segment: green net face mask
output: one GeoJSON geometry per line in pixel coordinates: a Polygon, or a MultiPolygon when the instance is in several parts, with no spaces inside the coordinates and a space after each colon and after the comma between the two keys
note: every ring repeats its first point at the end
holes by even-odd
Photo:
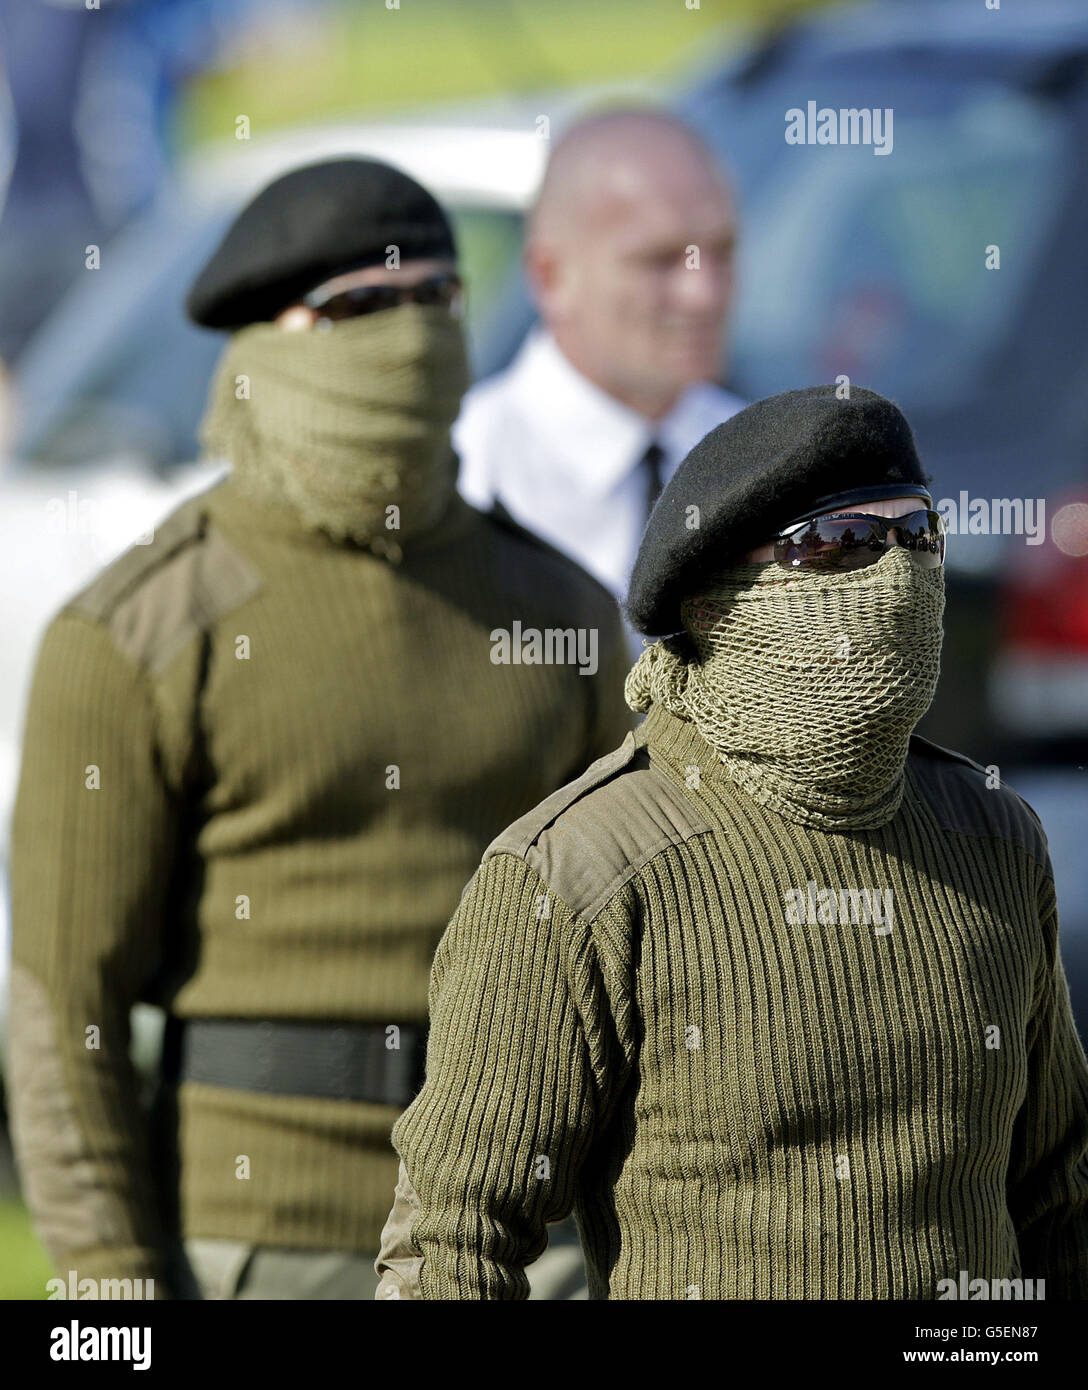
{"type": "Polygon", "coordinates": [[[627,678],[625,697],[632,710],[644,711],[655,702],[693,725],[717,754],[728,776],[759,802],[792,821],[830,831],[881,826],[896,814],[903,796],[909,735],[932,702],[939,674],[943,634],[944,570],[918,570],[902,548],[892,547],[875,565],[852,572],[790,576],[777,564],[735,566],[683,603],[680,616],[686,632],[648,646],[627,678]]]}
{"type": "Polygon", "coordinates": [[[400,558],[402,541],[431,529],[448,506],[456,487],[457,461],[448,436],[471,378],[462,326],[442,307],[408,303],[386,311],[333,323],[328,329],[287,331],[272,323],[253,324],[234,333],[218,364],[200,434],[206,451],[229,458],[239,486],[253,495],[288,502],[308,524],[340,540],[352,539],[395,561],[400,558]]]}

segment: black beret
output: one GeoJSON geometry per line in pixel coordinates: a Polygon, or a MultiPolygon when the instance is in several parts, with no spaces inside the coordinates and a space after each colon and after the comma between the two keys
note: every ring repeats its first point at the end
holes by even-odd
{"type": "Polygon", "coordinates": [[[839,399],[834,385],[790,391],[755,402],[709,432],[685,457],[659,498],[647,524],[633,570],[626,607],[633,626],[645,635],[660,636],[680,630],[679,604],[705,579],[737,562],[789,524],[867,497],[930,496],[909,423],[893,403],[872,391],[852,385],[849,399],[839,399]]]}
{"type": "Polygon", "coordinates": [[[445,214],[431,194],[404,173],[378,160],[347,158],[313,164],[290,171],[263,189],[239,214],[195,282],[186,300],[186,310],[194,323],[213,328],[234,328],[272,318],[321,282],[359,268],[385,262],[388,245],[398,246],[401,258],[456,258],[453,231],[445,214]]]}

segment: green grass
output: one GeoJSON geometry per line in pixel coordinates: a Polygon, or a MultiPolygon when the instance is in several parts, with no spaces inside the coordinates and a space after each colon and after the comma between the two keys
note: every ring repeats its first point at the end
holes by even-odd
{"type": "Polygon", "coordinates": [[[55,1275],[51,1264],[32,1229],[26,1208],[18,1197],[10,1196],[0,1199],[0,1301],[14,1300],[39,1300],[47,1298],[46,1282],[55,1275]]]}
{"type": "Polygon", "coordinates": [[[353,3],[323,19],[313,14],[304,25],[254,41],[233,68],[206,75],[190,87],[178,133],[186,146],[233,136],[238,115],[249,117],[251,139],[275,127],[472,98],[660,76],[698,57],[707,58],[732,32],[826,4],[827,0],[701,0],[696,10],[682,0],[471,0],[400,0],[400,8],[390,10],[378,0],[363,7],[353,3]]]}

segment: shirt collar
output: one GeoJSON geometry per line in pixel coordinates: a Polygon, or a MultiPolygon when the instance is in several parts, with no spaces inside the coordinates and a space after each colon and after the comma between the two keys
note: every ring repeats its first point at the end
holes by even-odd
{"type": "Polygon", "coordinates": [[[692,386],[665,417],[653,422],[599,388],[569,362],[548,330],[538,323],[530,332],[511,367],[511,384],[519,397],[522,414],[529,417],[534,432],[546,441],[554,460],[588,498],[602,498],[638,466],[649,443],[655,439],[665,452],[668,465],[687,452],[691,438],[700,431],[693,424],[705,386],[692,386]]]}

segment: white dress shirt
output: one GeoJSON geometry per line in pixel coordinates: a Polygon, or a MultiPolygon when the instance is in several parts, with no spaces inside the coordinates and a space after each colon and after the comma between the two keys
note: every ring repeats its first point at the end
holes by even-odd
{"type": "MultiPolygon", "coordinates": [[[[515,520],[573,558],[623,602],[646,519],[648,473],[640,464],[649,443],[655,440],[663,450],[661,477],[666,484],[682,459],[705,434],[741,409],[745,403],[711,383],[692,386],[665,417],[652,422],[587,379],[565,358],[549,331],[537,324],[508,368],[469,389],[453,431],[453,442],[461,460],[458,488],[468,502],[486,512],[497,500],[515,520]]],[[[630,632],[633,656],[642,650],[642,639],[630,632]]]]}

